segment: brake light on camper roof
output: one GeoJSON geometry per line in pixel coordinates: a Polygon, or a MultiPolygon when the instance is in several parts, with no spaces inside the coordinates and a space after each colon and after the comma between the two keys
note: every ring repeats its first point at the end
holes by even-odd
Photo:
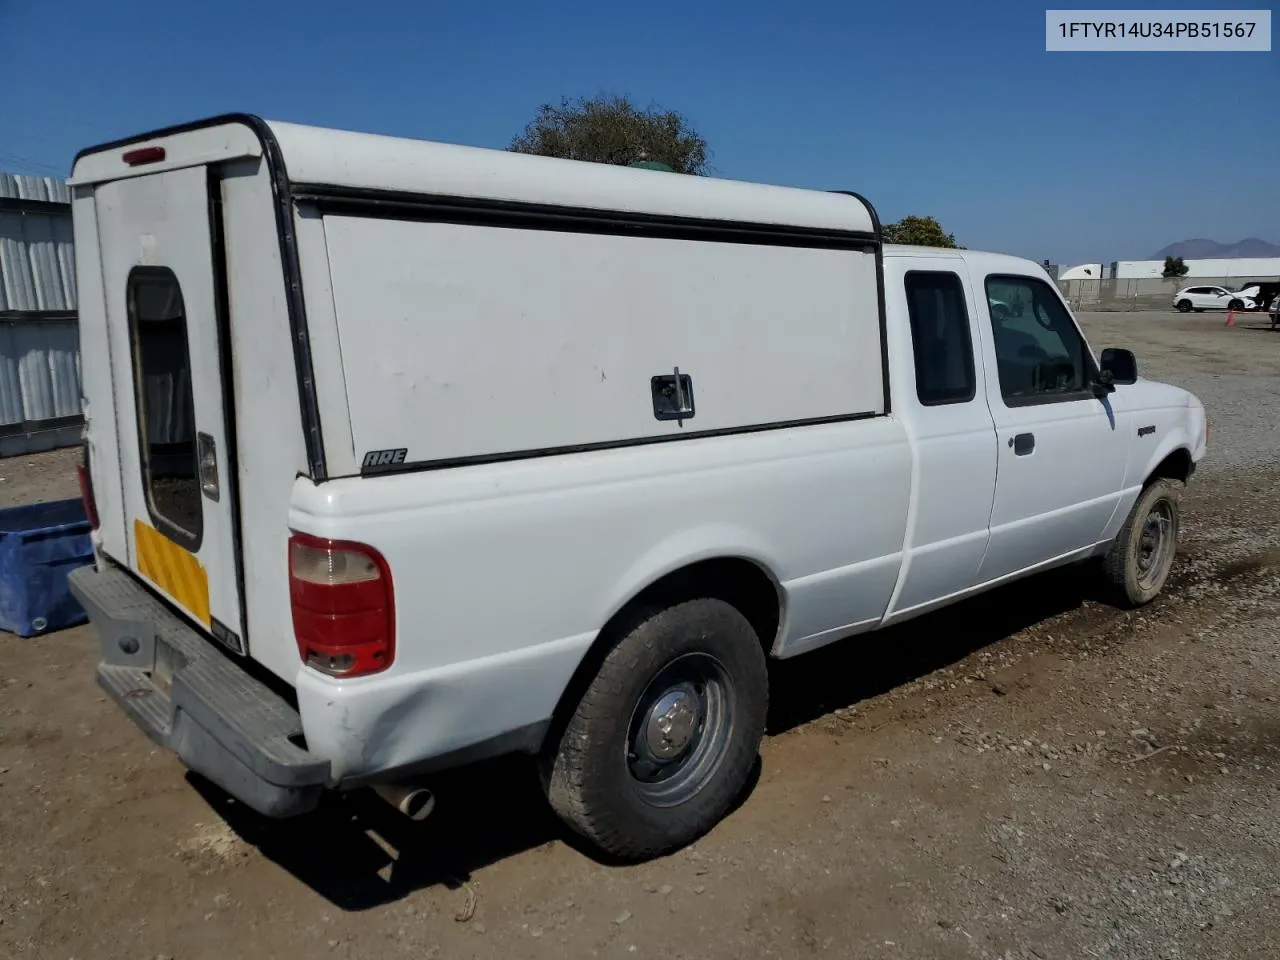
{"type": "Polygon", "coordinates": [[[130,166],[144,165],[165,160],[166,154],[165,148],[161,146],[149,146],[126,151],[122,158],[125,163],[130,166]]]}
{"type": "Polygon", "coordinates": [[[290,598],[295,637],[302,662],[321,672],[337,677],[354,677],[378,672],[389,667],[394,658],[394,596],[389,566],[378,551],[364,544],[323,539],[295,532],[289,539],[290,598]]]}

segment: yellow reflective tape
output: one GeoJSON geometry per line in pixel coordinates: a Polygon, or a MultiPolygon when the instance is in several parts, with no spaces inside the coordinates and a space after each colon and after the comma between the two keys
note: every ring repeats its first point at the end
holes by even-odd
{"type": "Polygon", "coordinates": [[[189,612],[207,627],[211,624],[207,574],[195,555],[181,547],[152,527],[140,520],[134,520],[135,548],[139,572],[189,612]]]}

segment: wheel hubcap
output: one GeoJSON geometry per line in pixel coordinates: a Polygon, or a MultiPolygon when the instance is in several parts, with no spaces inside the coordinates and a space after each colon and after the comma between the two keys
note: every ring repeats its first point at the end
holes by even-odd
{"type": "Polygon", "coordinates": [[[655,806],[674,806],[687,801],[699,792],[715,773],[730,744],[733,725],[732,699],[727,674],[719,660],[707,653],[685,654],[665,666],[653,677],[638,700],[629,725],[626,761],[633,784],[642,798],[655,806]]]}
{"type": "Polygon", "coordinates": [[[691,743],[701,721],[701,704],[694,689],[688,684],[682,684],[679,688],[672,689],[661,695],[650,711],[645,730],[648,748],[655,758],[665,760],[673,759],[683,752],[691,743]]]}

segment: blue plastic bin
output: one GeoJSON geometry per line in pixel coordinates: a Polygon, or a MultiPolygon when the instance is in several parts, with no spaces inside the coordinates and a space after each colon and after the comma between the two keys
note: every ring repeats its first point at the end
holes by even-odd
{"type": "Polygon", "coordinates": [[[86,622],[87,615],[68,589],[67,576],[72,570],[93,562],[89,523],[79,498],[0,509],[0,628],[26,638],[86,622]]]}

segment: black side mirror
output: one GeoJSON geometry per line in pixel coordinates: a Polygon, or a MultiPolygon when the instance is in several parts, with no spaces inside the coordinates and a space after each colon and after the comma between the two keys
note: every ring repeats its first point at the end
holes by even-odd
{"type": "Polygon", "coordinates": [[[1134,384],[1138,378],[1136,358],[1132,351],[1120,348],[1107,348],[1102,351],[1100,362],[1100,372],[1099,379],[1102,383],[1102,377],[1109,375],[1108,384],[1134,384]]]}

